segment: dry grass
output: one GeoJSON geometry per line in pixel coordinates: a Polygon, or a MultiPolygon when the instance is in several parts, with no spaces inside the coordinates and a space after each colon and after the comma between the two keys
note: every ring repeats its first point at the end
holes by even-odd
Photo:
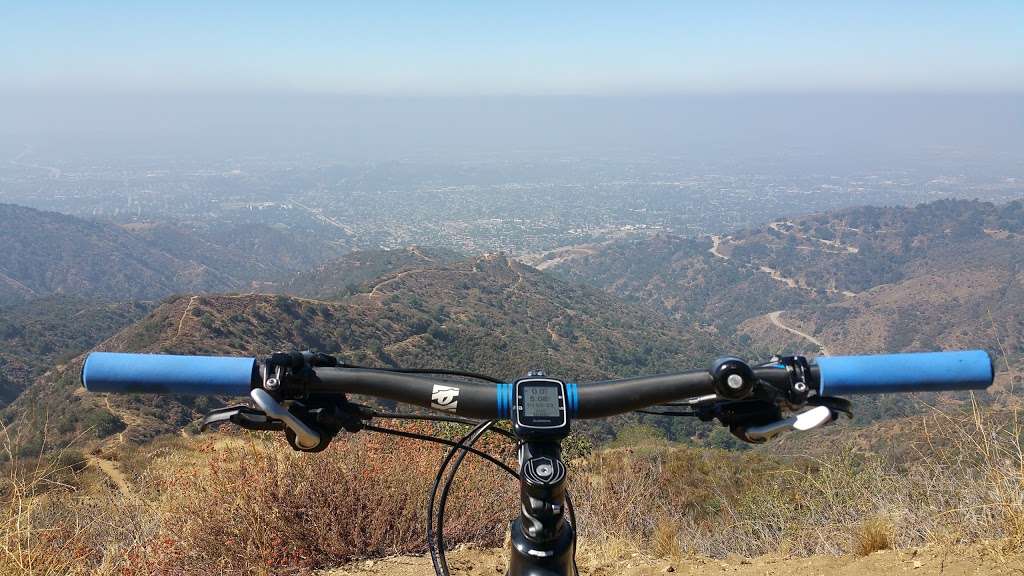
{"type": "MultiPolygon", "coordinates": [[[[286,568],[307,569],[334,565],[349,559],[425,550],[423,530],[426,521],[423,503],[443,449],[388,436],[362,434],[337,443],[322,454],[314,456],[292,452],[279,439],[255,435],[231,442],[201,442],[198,455],[186,455],[183,463],[181,451],[174,451],[149,468],[150,473],[142,479],[161,513],[161,528],[134,564],[139,574],[161,573],[171,568],[200,571],[205,567],[232,574],[257,574],[286,568]],[[179,472],[190,467],[196,471],[189,476],[179,472]]],[[[467,459],[447,513],[446,532],[452,545],[465,541],[497,546],[503,539],[505,512],[513,506],[514,484],[476,459],[467,459]]]]}
{"type": "MultiPolygon", "coordinates": [[[[347,437],[319,456],[293,453],[278,439],[264,435],[242,434],[166,439],[120,457],[120,465],[128,470],[134,496],[123,494],[100,482],[99,473],[69,464],[67,456],[8,463],[0,492],[0,574],[191,574],[195,573],[258,574],[305,572],[355,558],[423,551],[424,501],[443,449],[392,437],[364,434],[347,437]]],[[[938,409],[905,425],[901,450],[880,455],[860,445],[830,442],[817,458],[666,446],[604,450],[573,462],[573,490],[580,523],[583,554],[608,557],[705,555],[710,556],[778,554],[866,554],[888,548],[903,549],[930,543],[950,545],[984,542],[1002,551],[1024,551],[1024,451],[1021,447],[1021,418],[1014,409],[970,405],[963,409],[938,409]]],[[[451,542],[500,546],[518,498],[514,484],[480,459],[468,458],[452,499],[446,531],[451,542]]],[[[511,456],[500,439],[484,447],[511,456]]]]}
{"type": "MultiPolygon", "coordinates": [[[[153,519],[140,501],[125,498],[118,492],[93,485],[96,490],[86,490],[82,481],[91,477],[82,455],[66,447],[46,454],[41,452],[33,457],[19,457],[19,448],[24,439],[4,426],[0,431],[3,476],[0,480],[0,575],[41,575],[117,574],[131,552],[152,533],[153,519]]],[[[48,446],[44,437],[41,450],[48,446]]]]}
{"type": "Polygon", "coordinates": [[[678,557],[682,555],[679,536],[681,527],[678,521],[667,517],[663,517],[657,521],[654,527],[651,544],[651,551],[656,555],[660,557],[678,557]]]}
{"type": "Polygon", "coordinates": [[[854,551],[857,555],[865,556],[877,551],[886,550],[892,548],[892,526],[888,519],[881,517],[872,517],[864,520],[859,527],[855,535],[854,551]]]}
{"type": "MultiPolygon", "coordinates": [[[[331,566],[353,558],[425,551],[423,502],[443,450],[404,439],[366,434],[347,438],[316,457],[292,452],[281,440],[265,435],[209,436],[196,441],[169,437],[137,452],[122,453],[121,464],[136,469],[132,475],[133,496],[115,490],[95,471],[58,468],[59,459],[39,458],[34,466],[11,460],[5,467],[10,473],[0,486],[3,499],[0,509],[0,575],[85,574],[198,574],[213,571],[228,574],[269,574],[331,566]]],[[[446,532],[450,543],[473,542],[494,547],[503,541],[508,510],[515,508],[515,484],[474,458],[465,460],[447,512],[446,532]]],[[[483,447],[497,453],[502,446],[484,443],[483,447]]]]}
{"type": "Polygon", "coordinates": [[[880,456],[855,445],[828,444],[830,451],[819,457],[770,457],[758,454],[677,448],[658,452],[618,450],[596,454],[574,478],[583,531],[590,540],[628,542],[636,550],[660,555],[673,547],[665,542],[671,532],[677,532],[679,550],[709,556],[781,554],[866,554],[880,549],[913,547],[931,543],[956,544],[991,542],[1008,551],[1024,552],[1024,452],[1021,448],[1021,419],[1015,410],[973,405],[966,410],[940,409],[909,423],[906,446],[898,457],[880,456]]]}

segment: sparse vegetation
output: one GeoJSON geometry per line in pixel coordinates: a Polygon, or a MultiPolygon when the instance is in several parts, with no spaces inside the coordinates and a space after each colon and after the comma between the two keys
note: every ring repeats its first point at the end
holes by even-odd
{"type": "MultiPolygon", "coordinates": [[[[366,434],[347,437],[321,455],[291,453],[280,440],[256,433],[191,439],[169,438],[122,454],[119,463],[129,471],[132,494],[105,487],[97,470],[56,464],[56,459],[8,463],[2,490],[4,573],[186,574],[207,572],[212,567],[225,574],[260,574],[334,566],[348,559],[423,552],[424,497],[442,450],[410,441],[366,434]]],[[[573,491],[585,549],[620,550],[659,557],[753,555],[867,554],[884,549],[906,549],[933,543],[947,545],[983,544],[1005,552],[1024,551],[1024,458],[1021,449],[1021,417],[1015,410],[977,405],[948,408],[908,419],[903,450],[878,453],[854,442],[822,446],[811,454],[783,455],[757,450],[740,453],[655,442],[636,448],[603,449],[573,461],[573,491]]],[[[478,459],[469,458],[455,493],[446,530],[450,541],[500,547],[516,502],[514,484],[478,459]]],[[[501,440],[491,438],[488,448],[512,457],[501,440]]]]}

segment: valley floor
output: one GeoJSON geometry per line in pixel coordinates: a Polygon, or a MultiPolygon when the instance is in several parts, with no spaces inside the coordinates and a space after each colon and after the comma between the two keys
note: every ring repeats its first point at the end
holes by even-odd
{"type": "MultiPolygon", "coordinates": [[[[688,558],[652,560],[637,557],[612,559],[588,558],[581,549],[579,570],[582,576],[642,576],[672,573],[682,576],[720,575],[739,576],[782,576],[792,574],[811,576],[861,576],[907,574],[918,576],[1001,576],[1024,575],[1024,555],[1007,555],[978,545],[964,549],[932,547],[911,551],[881,551],[862,557],[815,556],[806,558],[782,558],[764,557],[751,559],[733,558],[726,559],[688,558]]],[[[372,561],[361,561],[333,570],[322,572],[320,576],[433,576],[429,556],[400,556],[372,561]]],[[[469,576],[499,576],[504,574],[505,560],[504,551],[497,549],[462,549],[449,553],[449,565],[453,574],[469,576]]]]}

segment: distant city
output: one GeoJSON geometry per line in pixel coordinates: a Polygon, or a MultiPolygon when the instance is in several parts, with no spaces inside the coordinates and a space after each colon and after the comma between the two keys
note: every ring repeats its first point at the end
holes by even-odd
{"type": "Polygon", "coordinates": [[[154,221],[172,221],[199,229],[236,223],[263,223],[301,234],[313,234],[347,248],[395,248],[415,244],[439,246],[472,253],[499,251],[523,254],[639,232],[664,231],[687,236],[724,233],[793,215],[864,205],[909,205],[951,196],[998,202],[1024,197],[1024,179],[1005,164],[998,169],[965,169],[963,163],[921,162],[912,168],[865,170],[841,169],[835,174],[786,169],[784,161],[727,167],[691,166],[668,158],[633,162],[559,158],[544,162],[481,161],[452,164],[418,162],[350,163],[256,158],[210,161],[157,158],[129,159],[101,164],[78,161],[52,162],[29,146],[0,164],[0,201],[131,225],[154,221]]]}

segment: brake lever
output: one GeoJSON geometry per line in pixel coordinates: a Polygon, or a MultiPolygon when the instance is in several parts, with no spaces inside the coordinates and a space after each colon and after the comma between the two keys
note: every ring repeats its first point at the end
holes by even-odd
{"type": "Polygon", "coordinates": [[[835,416],[833,411],[828,406],[819,406],[790,417],[763,425],[749,427],[738,431],[742,433],[742,438],[753,443],[762,443],[784,432],[791,430],[805,431],[820,427],[834,420],[835,416]]]}
{"type": "Polygon", "coordinates": [[[261,388],[255,388],[251,390],[250,395],[254,401],[263,411],[267,417],[280,421],[294,436],[296,447],[301,450],[313,450],[319,448],[322,439],[320,433],[309,426],[298,417],[285,408],[266,391],[261,388]]]}
{"type": "Polygon", "coordinates": [[[229,422],[245,429],[261,431],[282,431],[285,427],[283,422],[270,419],[265,413],[244,405],[236,405],[214,410],[203,418],[200,424],[200,432],[204,432],[210,428],[225,422],[229,422]]]}

